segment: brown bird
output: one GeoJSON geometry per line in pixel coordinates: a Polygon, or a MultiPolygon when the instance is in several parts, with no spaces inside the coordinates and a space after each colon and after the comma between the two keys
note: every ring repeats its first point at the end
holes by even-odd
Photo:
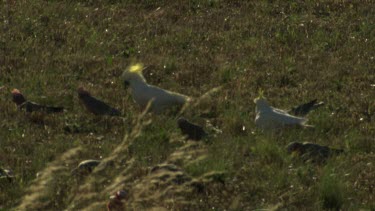
{"type": "Polygon", "coordinates": [[[190,122],[184,118],[180,117],[177,122],[178,126],[183,134],[187,136],[188,139],[195,140],[200,140],[206,136],[207,136],[207,134],[201,126],[194,124],[190,122]]]}
{"type": "Polygon", "coordinates": [[[78,96],[80,100],[89,112],[90,112],[96,115],[103,115],[116,116],[120,116],[121,114],[122,113],[118,110],[110,106],[102,101],[95,98],[87,91],[82,87],[79,87],[78,90],[78,96]]]}
{"type": "Polygon", "coordinates": [[[110,200],[107,204],[107,210],[110,211],[124,210],[124,206],[123,205],[124,201],[128,196],[128,192],[123,190],[118,190],[114,195],[110,196],[110,200]]]}
{"type": "Polygon", "coordinates": [[[16,103],[17,106],[19,106],[26,102],[26,99],[21,92],[17,89],[13,89],[11,93],[12,93],[13,102],[16,103]]]}
{"type": "Polygon", "coordinates": [[[315,163],[325,163],[327,159],[335,155],[341,154],[345,151],[341,149],[334,149],[329,147],[316,144],[307,142],[303,143],[297,142],[293,142],[288,144],[287,148],[287,152],[290,153],[295,153],[302,158],[303,161],[311,161],[315,163]]]}
{"type": "Polygon", "coordinates": [[[13,89],[11,93],[12,93],[12,98],[14,103],[21,109],[25,109],[27,113],[28,112],[33,112],[37,111],[41,112],[52,113],[63,112],[64,108],[62,107],[49,106],[45,105],[41,105],[37,103],[29,101],[27,101],[23,94],[17,89],[13,89]]]}

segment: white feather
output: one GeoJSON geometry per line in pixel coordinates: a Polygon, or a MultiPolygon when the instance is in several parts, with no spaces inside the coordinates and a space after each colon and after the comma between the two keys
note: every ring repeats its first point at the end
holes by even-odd
{"type": "Polygon", "coordinates": [[[289,126],[298,125],[302,126],[306,126],[307,119],[294,116],[287,113],[286,111],[279,109],[271,107],[268,103],[264,98],[258,98],[253,101],[256,103],[256,112],[255,123],[257,127],[264,130],[275,129],[284,127],[289,126]]]}
{"type": "Polygon", "coordinates": [[[134,100],[142,109],[146,108],[147,104],[152,100],[151,106],[149,110],[155,113],[160,113],[167,109],[171,107],[177,106],[181,106],[186,103],[189,99],[189,97],[180,94],[165,90],[155,86],[149,85],[144,78],[141,72],[137,72],[125,71],[122,76],[123,81],[129,83],[131,89],[131,93],[134,100]]]}

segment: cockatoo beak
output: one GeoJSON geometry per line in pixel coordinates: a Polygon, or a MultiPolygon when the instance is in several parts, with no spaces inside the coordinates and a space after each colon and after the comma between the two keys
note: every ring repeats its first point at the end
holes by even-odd
{"type": "Polygon", "coordinates": [[[128,81],[124,81],[124,88],[127,89],[129,87],[130,83],[128,81]]]}

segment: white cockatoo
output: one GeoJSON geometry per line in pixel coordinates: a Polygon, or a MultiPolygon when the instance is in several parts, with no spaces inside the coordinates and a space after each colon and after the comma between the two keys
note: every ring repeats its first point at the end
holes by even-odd
{"type": "Polygon", "coordinates": [[[306,126],[308,127],[310,125],[306,125],[307,119],[305,118],[298,117],[288,114],[286,111],[272,107],[271,107],[262,95],[262,92],[259,97],[253,100],[256,105],[256,112],[255,123],[258,128],[265,130],[271,130],[285,127],[294,126],[306,126]]]}
{"type": "Polygon", "coordinates": [[[129,66],[122,75],[122,79],[124,82],[125,86],[129,85],[131,89],[131,93],[134,100],[141,108],[142,110],[146,108],[149,102],[151,103],[149,110],[153,112],[158,114],[169,108],[177,106],[182,107],[186,102],[190,100],[188,96],[165,90],[158,87],[147,84],[145,79],[142,74],[143,65],[139,64],[129,66]]]}

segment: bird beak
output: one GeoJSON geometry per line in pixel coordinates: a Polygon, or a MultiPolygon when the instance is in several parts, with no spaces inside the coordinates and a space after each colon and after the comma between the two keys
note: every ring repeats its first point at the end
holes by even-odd
{"type": "Polygon", "coordinates": [[[124,88],[127,89],[129,87],[130,83],[128,81],[124,81],[124,88]]]}

